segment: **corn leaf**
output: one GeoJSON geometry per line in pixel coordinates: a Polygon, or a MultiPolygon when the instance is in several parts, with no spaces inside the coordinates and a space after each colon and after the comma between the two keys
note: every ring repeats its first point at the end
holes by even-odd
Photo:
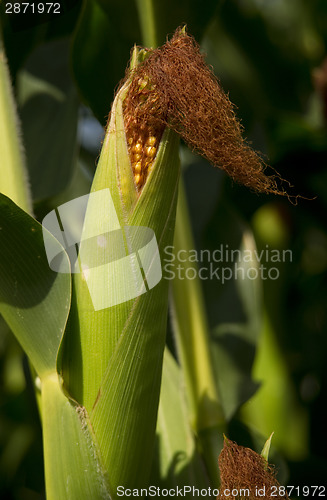
{"type": "Polygon", "coordinates": [[[261,456],[267,461],[268,461],[269,453],[271,445],[272,438],[274,433],[272,432],[271,434],[265,443],[261,452],[261,456]]]}
{"type": "Polygon", "coordinates": [[[133,0],[127,0],[116,2],[105,0],[101,2],[94,0],[85,0],[81,9],[79,21],[76,27],[72,42],[72,67],[77,85],[81,94],[101,123],[105,124],[112,95],[117,84],[124,73],[131,48],[134,43],[140,43],[141,41],[138,23],[135,21],[137,14],[133,0]]]}
{"type": "Polygon", "coordinates": [[[193,486],[197,488],[208,488],[209,482],[203,463],[196,446],[196,439],[190,424],[189,414],[184,389],[183,377],[179,366],[167,348],[164,355],[163,374],[158,414],[157,429],[156,458],[153,465],[151,477],[151,483],[166,488],[193,486]]]}
{"type": "Polygon", "coordinates": [[[261,386],[257,393],[241,408],[242,419],[247,425],[255,427],[263,436],[274,430],[275,434],[274,440],[277,447],[294,460],[307,455],[308,437],[307,425],[308,417],[305,410],[298,401],[296,393],[287,366],[276,339],[276,334],[268,318],[265,317],[263,333],[258,346],[258,350],[254,365],[253,374],[256,380],[261,381],[261,386]]]}
{"type": "Polygon", "coordinates": [[[195,433],[198,437],[212,485],[218,487],[217,459],[222,447],[222,433],[225,429],[225,423],[216,382],[214,377],[212,353],[210,349],[210,342],[209,329],[206,317],[201,285],[198,275],[197,263],[191,258],[184,258],[179,262],[178,255],[194,251],[194,245],[191,228],[187,216],[187,206],[184,191],[181,185],[177,210],[176,229],[174,243],[177,264],[172,285],[171,303],[173,312],[172,319],[178,351],[178,355],[181,363],[185,384],[191,424],[195,433]],[[179,270],[184,273],[181,279],[177,270],[177,265],[179,270]],[[187,279],[191,270],[193,279],[187,279]]]}
{"type": "Polygon", "coordinates": [[[252,233],[243,223],[237,215],[224,205],[219,205],[219,219],[214,221],[221,228],[219,232],[219,239],[225,243],[217,248],[222,250],[221,261],[215,265],[221,270],[221,280],[225,275],[225,282],[215,283],[216,289],[212,291],[212,302],[209,306],[215,315],[213,320],[217,323],[212,333],[213,341],[213,350],[218,386],[225,415],[228,420],[233,416],[237,409],[255,393],[259,384],[253,381],[251,372],[256,346],[261,329],[261,307],[262,293],[259,269],[259,265],[255,258],[255,243],[252,233]],[[230,250],[236,251],[236,257],[232,260],[230,250]],[[256,272],[258,277],[253,279],[256,272]],[[220,301],[216,300],[219,295],[220,301]]]}
{"type": "MultiPolygon", "coordinates": [[[[45,250],[41,225],[4,195],[0,195],[0,246],[1,250],[0,269],[0,311],[30,359],[40,377],[56,370],[56,362],[58,351],[65,327],[70,305],[70,274],[57,274],[50,269],[45,250]]],[[[54,252],[61,253],[63,266],[69,271],[69,262],[60,244],[49,234],[49,243],[53,246],[54,252]]]]}
{"type": "Polygon", "coordinates": [[[3,45],[0,26],[0,192],[6,194],[25,210],[31,210],[31,204],[24,161],[22,151],[17,114],[11,84],[10,77],[3,45]]]}
{"type": "Polygon", "coordinates": [[[76,143],[78,108],[78,101],[77,94],[70,77],[68,65],[68,53],[69,47],[66,41],[59,40],[50,42],[36,49],[27,61],[24,71],[20,72],[17,83],[18,93],[17,100],[20,112],[28,170],[34,200],[44,199],[62,192],[71,180],[76,163],[75,158],[77,150],[76,143]]]}
{"type": "Polygon", "coordinates": [[[42,419],[44,447],[47,500],[111,500],[107,489],[105,478],[97,457],[96,451],[88,425],[87,416],[84,411],[65,396],[62,391],[57,374],[46,377],[42,384],[42,419]]]}

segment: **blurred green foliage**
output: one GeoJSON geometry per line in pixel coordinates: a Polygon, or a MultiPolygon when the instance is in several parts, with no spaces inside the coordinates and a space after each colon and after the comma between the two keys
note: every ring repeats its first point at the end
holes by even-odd
{"type": "MultiPolygon", "coordinates": [[[[292,260],[278,264],[279,280],[262,280],[258,293],[261,301],[256,311],[232,282],[225,286],[214,280],[202,282],[214,347],[213,352],[225,413],[228,417],[230,438],[259,449],[271,432],[275,431],[273,445],[280,455],[273,454],[280,469],[282,481],[298,486],[324,483],[327,460],[323,443],[327,443],[326,414],[327,378],[325,364],[327,349],[327,169],[327,71],[323,64],[327,51],[327,3],[323,0],[234,0],[198,2],[154,2],[160,22],[160,44],[178,25],[187,22],[189,31],[200,41],[217,76],[235,104],[249,141],[268,158],[267,162],[294,186],[292,193],[306,197],[298,200],[253,194],[238,186],[198,157],[183,150],[184,176],[197,249],[217,249],[222,244],[238,248],[245,231],[253,233],[258,249],[290,249],[292,260]]],[[[89,106],[103,126],[108,114],[116,85],[123,76],[132,44],[142,42],[137,3],[127,0],[119,3],[109,0],[84,0],[72,3],[64,15],[45,23],[17,31],[4,12],[4,4],[0,7],[5,45],[21,119],[36,214],[40,219],[50,208],[87,191],[98,155],[88,148],[76,131],[81,104],[89,106]],[[45,165],[41,151],[50,147],[53,152],[52,161],[45,165]]],[[[41,432],[26,362],[19,347],[5,324],[0,323],[0,498],[31,500],[44,498],[41,432]]]]}

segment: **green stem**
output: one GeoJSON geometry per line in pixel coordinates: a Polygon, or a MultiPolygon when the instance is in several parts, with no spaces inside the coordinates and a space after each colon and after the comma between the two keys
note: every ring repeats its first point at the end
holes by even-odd
{"type": "MultiPolygon", "coordinates": [[[[209,342],[209,330],[207,322],[205,307],[201,286],[198,276],[198,270],[195,262],[185,259],[187,261],[177,264],[184,269],[180,269],[183,276],[195,276],[195,279],[179,279],[177,275],[172,282],[172,291],[174,314],[174,321],[178,332],[177,341],[178,349],[186,380],[186,385],[189,395],[189,402],[192,414],[193,427],[197,431],[221,424],[224,420],[218,397],[217,389],[213,373],[209,342]]],[[[187,255],[195,248],[192,233],[184,187],[180,184],[176,221],[174,245],[175,255],[181,250],[187,255]]]]}
{"type": "Polygon", "coordinates": [[[0,191],[11,199],[24,210],[30,213],[32,212],[31,200],[28,186],[27,175],[25,168],[16,109],[12,91],[9,72],[5,55],[1,34],[0,32],[0,156],[1,160],[0,175],[0,191]]]}
{"type": "MultiPolygon", "coordinates": [[[[196,279],[179,279],[177,275],[172,282],[172,303],[174,327],[179,357],[183,372],[193,428],[198,437],[200,446],[212,484],[217,487],[219,482],[217,460],[223,444],[223,433],[225,429],[225,422],[214,377],[210,352],[209,333],[203,296],[196,263],[189,260],[182,263],[178,262],[183,277],[190,275],[196,279]]],[[[181,249],[186,256],[195,248],[193,240],[186,198],[182,182],[181,181],[177,209],[174,245],[175,256],[181,249]]]]}
{"type": "Polygon", "coordinates": [[[157,47],[159,43],[159,39],[155,13],[154,0],[136,0],[136,3],[138,11],[143,41],[144,46],[149,48],[153,48],[157,47]]]}

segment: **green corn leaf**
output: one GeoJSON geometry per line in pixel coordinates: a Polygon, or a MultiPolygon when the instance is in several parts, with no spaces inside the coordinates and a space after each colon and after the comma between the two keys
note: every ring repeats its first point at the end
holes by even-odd
{"type": "MultiPolygon", "coordinates": [[[[281,258],[272,264],[277,270],[279,279],[264,280],[265,303],[263,328],[253,369],[253,376],[260,382],[261,387],[251,400],[241,409],[242,417],[247,425],[254,427],[263,435],[268,435],[275,430],[274,440],[275,446],[289,458],[293,460],[299,460],[307,455],[309,439],[307,409],[300,403],[290,370],[289,364],[281,347],[279,338],[284,335],[284,325],[280,314],[285,286],[285,268],[289,264],[281,258]]],[[[266,204],[255,213],[253,221],[257,239],[262,249],[268,247],[272,248],[271,252],[278,252],[280,257],[284,250],[289,251],[289,233],[287,224],[275,204],[266,204]]]]}
{"type": "Polygon", "coordinates": [[[211,300],[209,304],[211,315],[214,311],[216,325],[212,333],[216,375],[223,408],[227,420],[231,419],[239,407],[253,395],[260,385],[252,379],[252,364],[262,325],[261,305],[262,301],[262,283],[260,279],[260,273],[259,264],[255,258],[256,246],[252,232],[237,214],[221,202],[218,207],[215,223],[219,229],[216,240],[219,245],[224,242],[221,262],[217,263],[221,270],[221,277],[225,273],[225,282],[217,283],[211,289],[211,300]],[[237,256],[232,259],[230,250],[235,250],[237,256]]]}
{"type": "Polygon", "coordinates": [[[57,374],[46,377],[42,384],[42,420],[44,447],[47,500],[110,500],[104,474],[99,463],[96,451],[88,425],[87,415],[83,409],[67,399],[60,386],[57,374]]]}
{"type": "Polygon", "coordinates": [[[17,84],[18,94],[17,99],[22,125],[22,130],[33,199],[38,200],[48,198],[62,192],[71,180],[76,163],[75,158],[77,150],[76,140],[78,109],[79,101],[69,73],[68,60],[69,56],[68,52],[69,47],[66,41],[56,40],[38,47],[28,59],[25,70],[19,73],[17,84]]]}
{"type": "Polygon", "coordinates": [[[168,349],[166,349],[164,357],[163,374],[157,425],[157,452],[151,475],[151,484],[155,484],[164,488],[171,488],[189,486],[193,486],[197,488],[208,488],[210,484],[204,468],[204,464],[197,450],[195,436],[190,426],[188,410],[183,385],[183,378],[180,368],[168,349]]]}
{"type": "Polygon", "coordinates": [[[5,194],[15,201],[19,206],[28,211],[31,211],[31,203],[27,180],[27,176],[23,159],[17,115],[11,85],[10,78],[3,46],[0,25],[0,192],[5,194]]]}
{"type": "Polygon", "coordinates": [[[124,73],[130,50],[134,43],[140,43],[141,41],[138,22],[136,22],[137,14],[133,0],[113,1],[84,0],[77,25],[72,39],[72,70],[81,95],[90,107],[101,123],[105,124],[113,92],[118,82],[124,73]]]}
{"type": "Polygon", "coordinates": [[[261,456],[267,461],[268,461],[269,454],[272,438],[274,433],[272,432],[270,436],[265,443],[261,452],[261,456]]]}
{"type": "Polygon", "coordinates": [[[242,420],[248,425],[256,428],[261,434],[266,435],[275,428],[275,445],[287,456],[295,460],[306,455],[308,444],[307,415],[304,409],[297,400],[297,396],[284,359],[276,339],[276,334],[269,320],[266,315],[253,371],[255,379],[261,382],[261,387],[253,397],[241,409],[242,420]]]}
{"type": "MultiPolygon", "coordinates": [[[[70,305],[70,274],[57,274],[50,269],[45,251],[41,225],[4,195],[0,195],[0,246],[1,250],[0,269],[0,311],[30,359],[39,376],[42,377],[56,370],[56,363],[58,351],[66,324],[70,305]]],[[[61,246],[52,236],[48,234],[49,241],[55,252],[62,255],[62,263],[69,272],[69,264],[67,256],[61,246]]]]}
{"type": "MultiPolygon", "coordinates": [[[[189,259],[178,265],[183,267],[186,277],[189,270],[193,271],[196,278],[191,280],[181,279],[176,275],[172,283],[172,295],[173,325],[176,337],[179,356],[183,370],[190,414],[190,422],[199,439],[200,445],[204,455],[206,465],[211,482],[214,486],[218,486],[218,476],[217,459],[222,447],[222,433],[225,427],[225,423],[214,374],[209,339],[209,331],[205,311],[200,281],[197,275],[197,263],[189,259]]],[[[176,229],[174,242],[176,256],[180,250],[189,251],[194,248],[194,244],[190,225],[188,221],[186,199],[183,189],[180,189],[180,194],[177,212],[176,229]]]]}
{"type": "MultiPolygon", "coordinates": [[[[209,331],[207,323],[201,287],[199,279],[179,279],[177,273],[172,283],[173,324],[176,334],[177,345],[181,362],[183,366],[190,409],[192,425],[197,432],[208,427],[223,424],[224,418],[218,397],[218,393],[214,377],[209,342],[209,331]]],[[[194,248],[190,224],[184,215],[186,211],[186,200],[184,192],[181,188],[178,207],[175,237],[174,241],[176,254],[180,249],[186,251],[194,248]]],[[[183,265],[186,277],[189,269],[197,272],[197,266],[194,260],[187,260],[183,265]]]]}

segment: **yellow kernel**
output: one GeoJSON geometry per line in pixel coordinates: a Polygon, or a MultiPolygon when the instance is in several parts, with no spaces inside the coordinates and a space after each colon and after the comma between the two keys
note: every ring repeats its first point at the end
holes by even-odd
{"type": "Polygon", "coordinates": [[[146,155],[151,158],[154,158],[155,154],[156,156],[157,149],[155,147],[149,146],[150,147],[146,147],[146,155]]]}
{"type": "Polygon", "coordinates": [[[138,162],[134,165],[134,171],[137,175],[138,174],[141,172],[142,168],[142,164],[140,161],[138,162]]]}
{"type": "Polygon", "coordinates": [[[144,168],[145,169],[149,167],[153,162],[153,158],[145,157],[143,166],[144,168]]]}
{"type": "Polygon", "coordinates": [[[140,174],[136,174],[134,178],[135,178],[135,182],[137,185],[141,184],[142,180],[142,176],[140,174]]]}
{"type": "Polygon", "coordinates": [[[156,143],[156,137],[152,136],[149,136],[146,142],[146,146],[154,146],[156,143]]]}
{"type": "Polygon", "coordinates": [[[133,144],[133,139],[134,138],[130,137],[128,139],[128,144],[131,145],[133,144]]]}
{"type": "Polygon", "coordinates": [[[141,154],[134,154],[133,156],[133,160],[131,161],[135,162],[139,162],[137,161],[141,160],[141,154]]]}
{"type": "Polygon", "coordinates": [[[132,151],[135,153],[141,153],[141,152],[143,148],[142,144],[139,142],[138,142],[133,146],[132,151]]]}

